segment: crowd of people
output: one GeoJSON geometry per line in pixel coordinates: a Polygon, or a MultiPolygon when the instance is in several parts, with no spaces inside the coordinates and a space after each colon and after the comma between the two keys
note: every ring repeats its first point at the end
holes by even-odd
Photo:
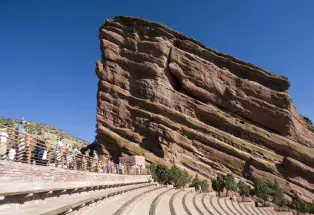
{"type": "Polygon", "coordinates": [[[131,175],[142,174],[144,167],[141,165],[133,165],[129,162],[116,164],[111,160],[104,162],[100,161],[96,150],[80,150],[77,148],[73,148],[71,144],[64,145],[62,141],[62,137],[58,137],[55,141],[55,146],[51,145],[48,145],[48,139],[51,143],[44,129],[40,129],[39,135],[33,143],[33,147],[31,147],[31,155],[29,158],[26,152],[29,142],[25,140],[27,136],[26,131],[27,122],[24,119],[19,122],[15,132],[12,134],[8,130],[8,125],[4,124],[3,128],[0,129],[0,160],[5,160],[25,163],[28,159],[31,164],[45,166],[47,165],[64,168],[98,172],[116,174],[126,174],[131,175]],[[14,140],[9,150],[8,139],[14,140]],[[11,134],[15,137],[10,138],[11,134]]]}
{"type": "Polygon", "coordinates": [[[133,165],[129,162],[124,163],[126,164],[120,162],[118,165],[116,164],[111,160],[109,160],[106,164],[102,165],[101,170],[102,173],[104,173],[120,174],[135,175],[142,174],[143,172],[144,167],[141,165],[133,165]]]}

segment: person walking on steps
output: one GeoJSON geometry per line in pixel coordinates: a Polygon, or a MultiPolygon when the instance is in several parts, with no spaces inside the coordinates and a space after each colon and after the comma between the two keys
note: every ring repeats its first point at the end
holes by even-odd
{"type": "Polygon", "coordinates": [[[197,185],[198,191],[198,193],[201,193],[199,194],[203,193],[202,189],[200,184],[197,185]]]}

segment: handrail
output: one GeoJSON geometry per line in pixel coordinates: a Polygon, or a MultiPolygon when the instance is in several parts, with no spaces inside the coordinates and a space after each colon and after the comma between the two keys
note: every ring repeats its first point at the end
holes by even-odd
{"type": "Polygon", "coordinates": [[[2,132],[0,132],[0,160],[6,159],[14,162],[18,162],[35,165],[46,166],[50,166],[54,165],[65,169],[107,173],[135,175],[141,174],[144,172],[138,166],[135,168],[126,166],[122,168],[112,162],[103,163],[99,159],[81,154],[77,151],[71,149],[64,145],[59,151],[56,147],[56,145],[43,139],[38,138],[26,132],[21,132],[4,125],[0,123],[0,129],[5,128],[8,135],[4,138],[2,136],[2,132]],[[2,143],[2,139],[7,139],[2,143]]]}
{"type": "Polygon", "coordinates": [[[7,128],[7,129],[20,134],[29,136],[33,138],[34,139],[38,140],[39,141],[43,141],[41,140],[34,135],[26,132],[21,132],[17,130],[10,127],[3,125],[5,124],[0,124],[1,127],[7,128]]]}

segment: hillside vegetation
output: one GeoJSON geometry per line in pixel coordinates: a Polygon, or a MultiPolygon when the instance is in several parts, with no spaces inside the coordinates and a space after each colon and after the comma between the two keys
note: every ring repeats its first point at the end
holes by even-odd
{"type": "MultiPolygon", "coordinates": [[[[64,131],[53,126],[37,122],[28,121],[28,124],[26,128],[26,132],[36,136],[40,135],[40,130],[42,127],[47,134],[49,141],[53,143],[57,138],[58,137],[62,137],[62,141],[64,145],[70,144],[74,147],[80,148],[89,144],[91,144],[89,142],[77,137],[71,135],[64,131]]],[[[18,119],[14,119],[10,118],[0,117],[0,124],[8,124],[8,127],[15,129],[16,129],[19,121],[18,119]]]]}

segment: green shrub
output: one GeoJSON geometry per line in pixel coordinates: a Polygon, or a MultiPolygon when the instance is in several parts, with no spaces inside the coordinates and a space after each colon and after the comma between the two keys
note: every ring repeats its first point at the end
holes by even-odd
{"type": "Polygon", "coordinates": [[[262,181],[263,180],[258,180],[255,185],[254,192],[254,193],[257,197],[261,198],[265,201],[269,200],[268,199],[268,188],[267,184],[262,181]]]}
{"type": "Polygon", "coordinates": [[[312,204],[311,203],[309,209],[309,213],[314,214],[314,200],[312,204]]]}
{"type": "Polygon", "coordinates": [[[240,181],[237,185],[239,192],[239,193],[242,197],[242,200],[243,202],[246,195],[247,197],[250,196],[250,187],[242,181],[240,181]]]}
{"type": "Polygon", "coordinates": [[[157,182],[164,185],[171,184],[175,185],[174,186],[174,187],[179,188],[185,186],[190,180],[188,173],[186,171],[182,171],[176,166],[171,167],[171,169],[163,165],[157,165],[153,164],[149,166],[149,171],[152,176],[153,180],[157,182]]]}
{"type": "Polygon", "coordinates": [[[300,197],[296,194],[294,194],[293,198],[292,196],[292,201],[290,205],[291,208],[296,210],[299,214],[299,212],[306,213],[310,211],[311,210],[310,205],[310,204],[299,198],[300,197]]]}
{"type": "Polygon", "coordinates": [[[237,184],[235,183],[235,179],[233,174],[228,173],[224,178],[225,183],[225,187],[227,191],[226,196],[228,196],[229,190],[236,191],[237,187],[237,184]]]}
{"type": "Polygon", "coordinates": [[[203,192],[209,192],[209,185],[207,180],[205,180],[201,181],[201,185],[200,183],[203,192]]]}
{"type": "Polygon", "coordinates": [[[191,186],[195,188],[196,190],[198,186],[199,185],[201,184],[201,182],[198,177],[198,175],[196,175],[191,184],[191,186]]]}
{"type": "Polygon", "coordinates": [[[275,178],[274,185],[274,189],[272,193],[272,202],[277,205],[281,207],[284,205],[285,201],[284,195],[284,191],[282,187],[281,187],[276,179],[275,178]]]}
{"type": "Polygon", "coordinates": [[[148,171],[149,172],[147,173],[152,175],[152,179],[156,182],[159,180],[157,180],[156,169],[156,165],[155,164],[151,164],[151,165],[147,167],[148,171]]]}
{"type": "Polygon", "coordinates": [[[157,165],[155,170],[155,174],[156,174],[154,181],[156,179],[157,182],[164,185],[172,183],[171,182],[171,180],[172,178],[170,170],[166,166],[162,165],[157,165]]]}
{"type": "Polygon", "coordinates": [[[176,166],[172,166],[170,170],[171,180],[172,184],[173,182],[174,187],[178,188],[183,187],[189,182],[189,176],[187,172],[188,171],[182,171],[176,166]]]}
{"type": "Polygon", "coordinates": [[[218,194],[218,196],[221,196],[221,191],[222,193],[225,187],[225,182],[222,175],[218,175],[216,179],[212,179],[212,186],[213,190],[215,190],[218,194]]]}
{"type": "Polygon", "coordinates": [[[208,180],[202,180],[202,181],[198,178],[197,174],[190,185],[196,189],[198,189],[199,184],[201,187],[203,192],[209,192],[209,185],[207,181],[208,180]]]}

